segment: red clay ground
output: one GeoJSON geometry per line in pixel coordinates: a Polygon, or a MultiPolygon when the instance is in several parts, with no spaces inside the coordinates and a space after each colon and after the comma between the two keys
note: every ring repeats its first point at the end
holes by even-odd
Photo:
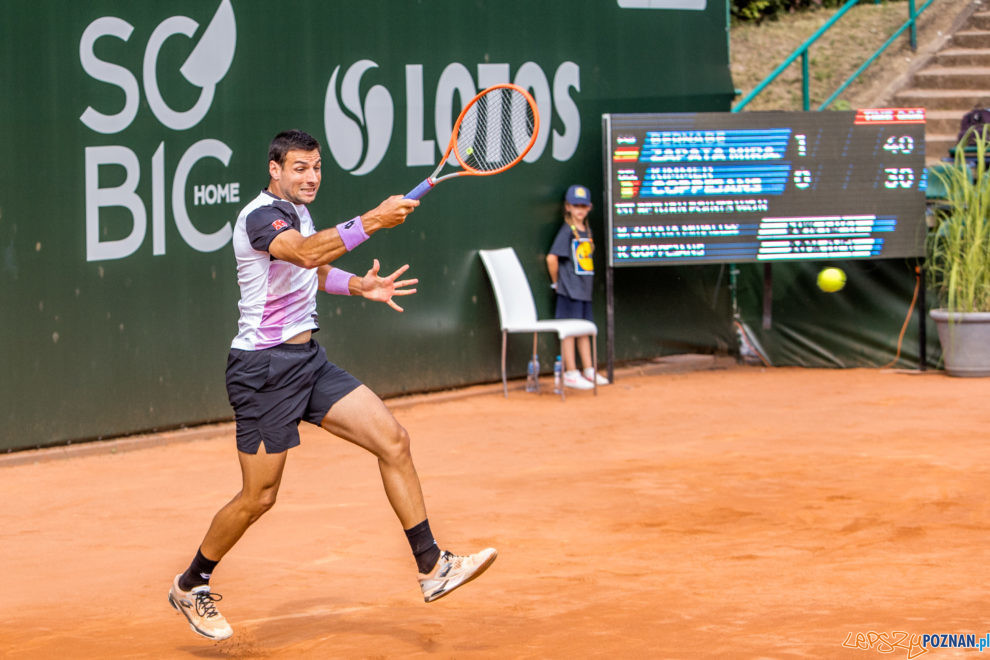
{"type": "MultiPolygon", "coordinates": [[[[485,576],[436,604],[423,604],[406,542],[383,496],[374,460],[357,449],[308,426],[290,457],[279,501],[221,564],[213,580],[236,636],[225,642],[202,641],[166,603],[170,579],[189,561],[215,509],[239,489],[231,426],[212,426],[195,441],[104,446],[98,453],[23,465],[0,459],[0,566],[0,656],[7,658],[573,658],[908,658],[913,652],[867,641],[867,633],[987,633],[988,527],[990,381],[874,370],[764,369],[748,367],[675,374],[626,375],[598,395],[575,393],[566,402],[513,390],[508,400],[492,390],[462,398],[427,397],[394,408],[411,433],[434,530],[443,544],[459,552],[494,544],[501,556],[485,576]],[[848,648],[859,632],[866,648],[848,648]]],[[[925,658],[957,657],[962,652],[933,648],[925,658]]]]}

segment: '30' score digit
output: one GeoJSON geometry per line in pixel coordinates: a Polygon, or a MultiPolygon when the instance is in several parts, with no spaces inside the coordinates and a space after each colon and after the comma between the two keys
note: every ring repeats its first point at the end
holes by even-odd
{"type": "Polygon", "coordinates": [[[888,189],[909,189],[913,187],[916,178],[913,168],[895,168],[889,167],[884,169],[884,187],[888,189]]]}

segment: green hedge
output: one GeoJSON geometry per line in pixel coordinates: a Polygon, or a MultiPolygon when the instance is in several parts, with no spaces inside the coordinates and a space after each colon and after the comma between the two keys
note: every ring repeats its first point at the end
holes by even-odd
{"type": "MultiPolygon", "coordinates": [[[[774,20],[781,14],[809,11],[825,8],[837,8],[843,5],[848,0],[731,0],[731,13],[734,20],[742,22],[750,22],[759,23],[767,19],[774,20]]],[[[861,0],[866,3],[874,0],[861,0]]],[[[881,0],[885,2],[890,0],[881,0]]]]}

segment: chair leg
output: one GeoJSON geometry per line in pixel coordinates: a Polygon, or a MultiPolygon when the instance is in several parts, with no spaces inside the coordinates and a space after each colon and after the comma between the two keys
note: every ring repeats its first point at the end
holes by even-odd
{"type": "MultiPolygon", "coordinates": [[[[538,351],[538,333],[534,331],[533,336],[533,344],[532,355],[537,355],[538,351]]],[[[539,373],[536,374],[537,384],[537,391],[538,389],[539,373]]],[[[528,361],[527,363],[527,379],[528,377],[528,361]]]]}
{"type": "Polygon", "coordinates": [[[506,365],[507,336],[507,332],[503,331],[502,338],[501,365],[501,371],[504,397],[508,398],[507,386],[506,365]]]}

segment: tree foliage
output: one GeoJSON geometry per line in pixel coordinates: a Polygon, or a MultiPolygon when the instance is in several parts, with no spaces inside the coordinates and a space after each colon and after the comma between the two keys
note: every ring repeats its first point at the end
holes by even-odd
{"type": "MultiPolygon", "coordinates": [[[[848,0],[732,0],[730,9],[733,19],[737,21],[759,23],[765,20],[774,20],[781,14],[813,10],[824,8],[836,8],[842,6],[848,0]]],[[[865,2],[871,0],[860,0],[865,2]]]]}

